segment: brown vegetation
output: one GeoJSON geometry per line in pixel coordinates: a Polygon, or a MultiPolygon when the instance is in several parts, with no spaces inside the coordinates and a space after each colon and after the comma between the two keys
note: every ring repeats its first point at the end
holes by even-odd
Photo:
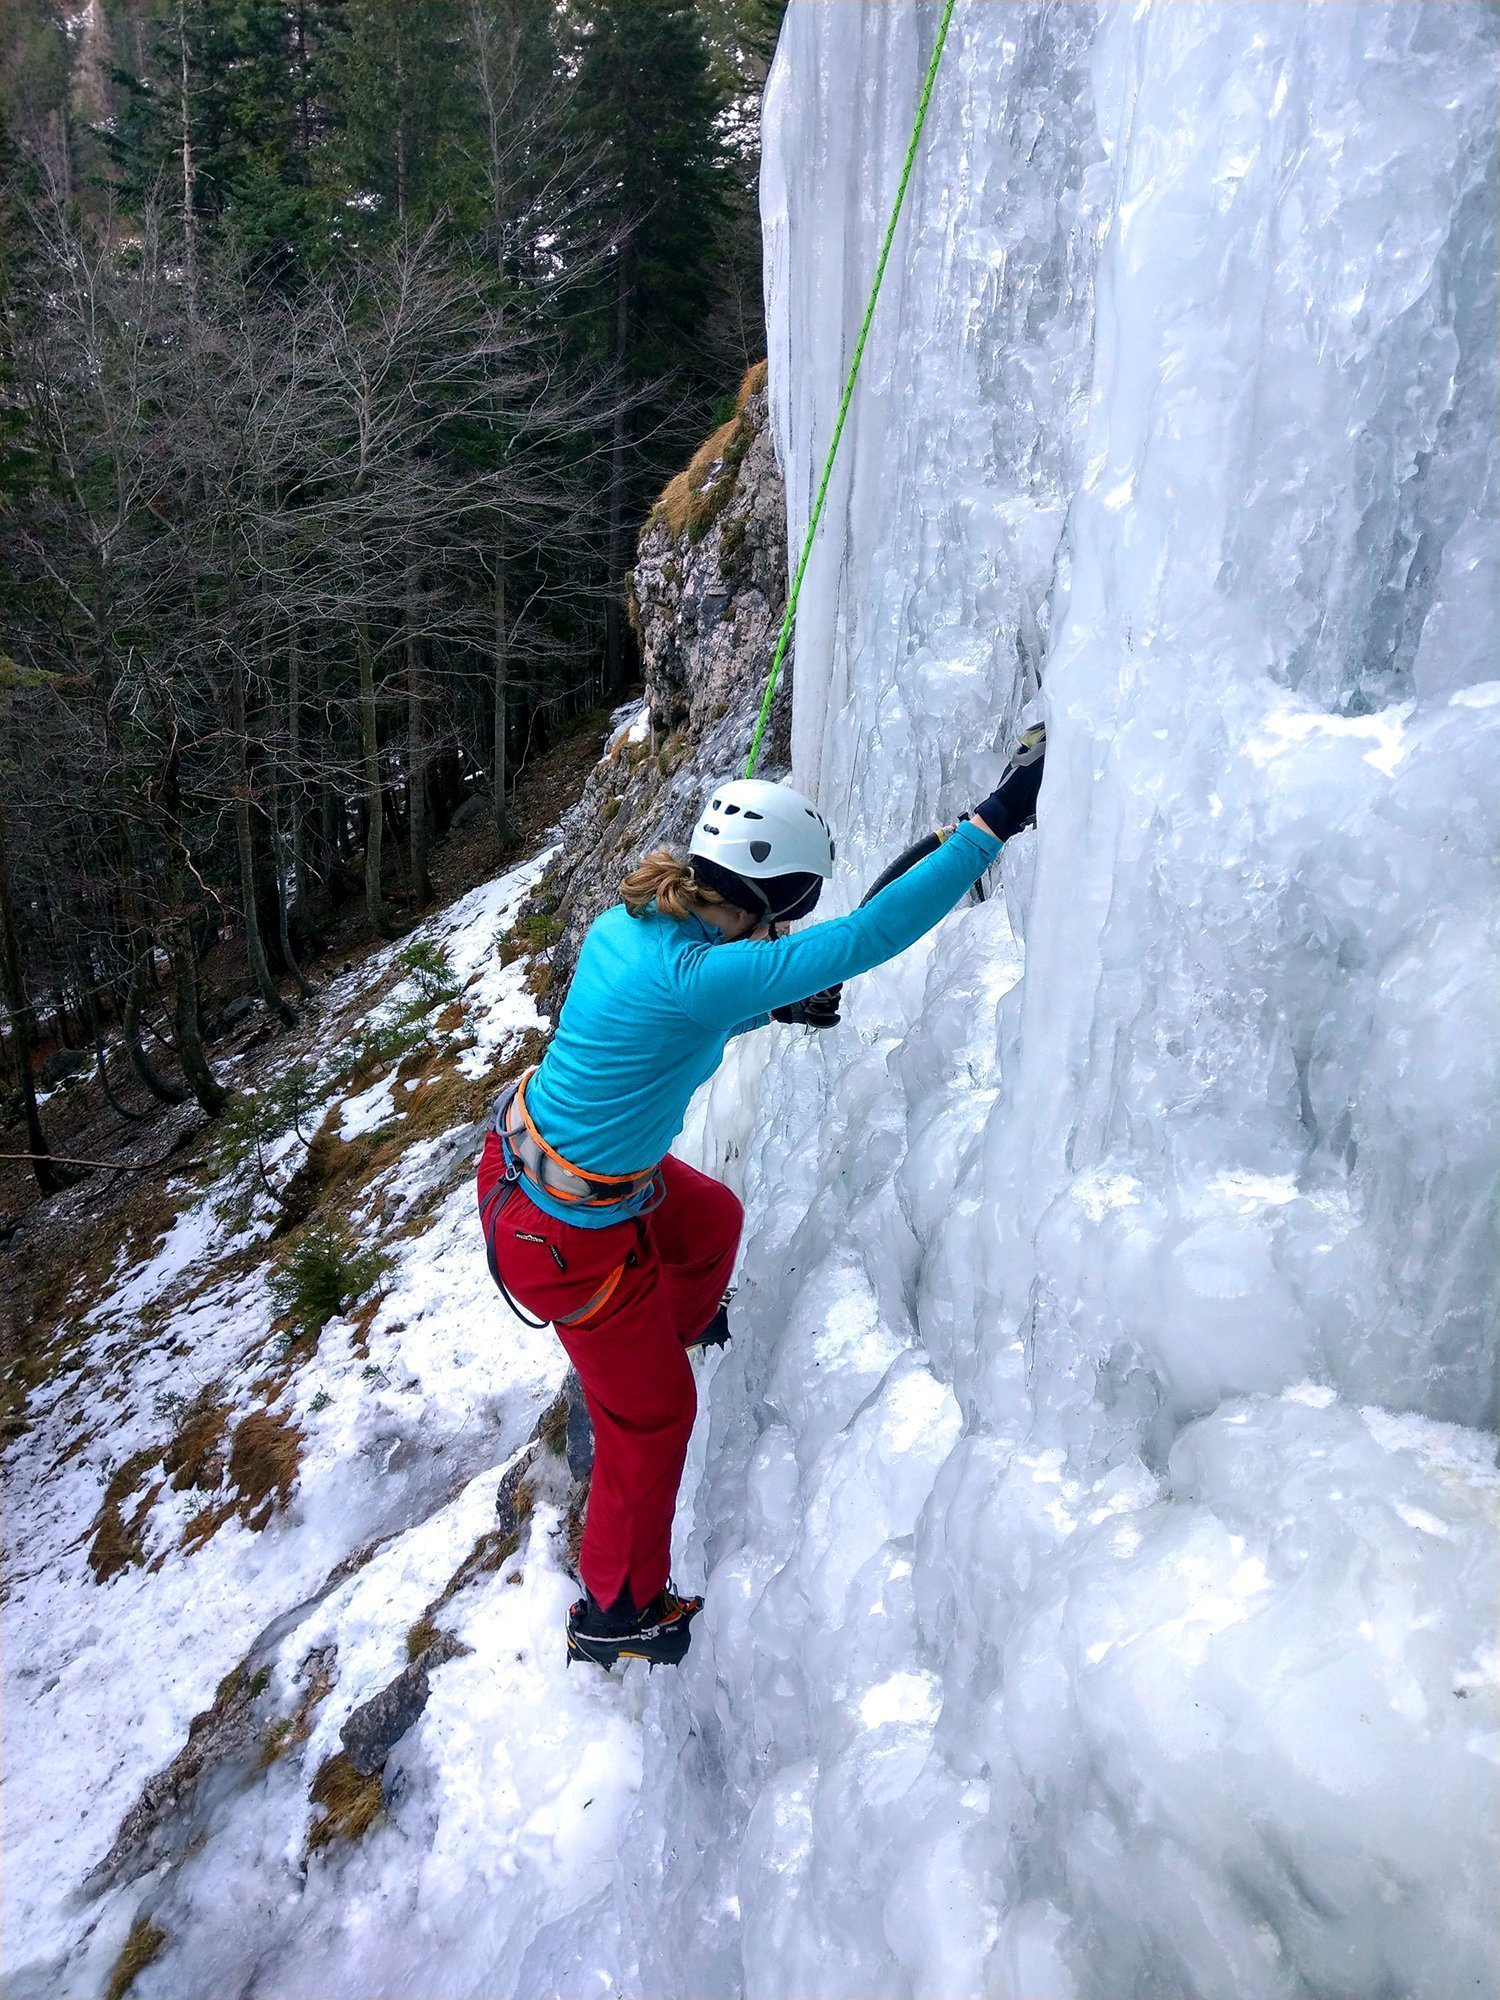
{"type": "Polygon", "coordinates": [[[307,1852],[314,1853],[337,1838],[352,1841],[361,1838],[380,1815],[382,1803],[382,1782],[379,1772],[367,1777],[361,1774],[342,1750],[325,1759],[315,1776],[309,1795],[312,1802],[323,1808],[322,1816],[313,1822],[307,1834],[307,1852]]]}
{"type": "Polygon", "coordinates": [[[442,1636],[441,1630],[431,1616],[425,1612],[409,1627],[406,1638],[406,1649],[408,1661],[415,1661],[430,1650],[442,1636]]]}
{"type": "Polygon", "coordinates": [[[137,1917],[111,1972],[105,1990],[105,2000],[122,2000],[138,1975],[159,1956],[166,1943],[166,1933],[145,1917],[137,1917]]]}
{"type": "Polygon", "coordinates": [[[199,1392],[185,1413],[181,1425],[162,1458],[163,1468],[176,1492],[193,1489],[208,1493],[219,1487],[224,1471],[223,1444],[230,1416],[230,1407],[222,1398],[218,1384],[211,1384],[199,1392]]]}
{"type": "Polygon", "coordinates": [[[113,1472],[92,1525],[88,1562],[96,1580],[102,1583],[131,1566],[143,1561],[143,1540],[146,1518],[164,1482],[157,1482],[127,1520],[124,1513],[125,1502],[133,1498],[145,1482],[146,1471],[157,1461],[158,1453],[150,1448],[135,1453],[113,1472]]]}
{"type": "MultiPolygon", "coordinates": [[[[535,1435],[554,1456],[564,1456],[567,1448],[568,1402],[566,1393],[559,1393],[548,1406],[537,1423],[535,1435]]],[[[525,1518],[525,1515],[518,1514],[517,1518],[525,1518]]],[[[531,1512],[528,1505],[525,1513],[531,1512]]]]}
{"type": "Polygon", "coordinates": [[[732,496],[753,431],[743,412],[749,399],[766,385],[767,365],[761,361],[746,372],[737,395],[737,415],[712,433],[699,447],[686,468],[667,483],[653,509],[649,522],[663,524],[674,537],[686,536],[694,544],[703,538],[732,496]]]}
{"type": "Polygon", "coordinates": [[[263,1527],[274,1511],[288,1500],[300,1466],[302,1432],[292,1421],[289,1411],[260,1410],[247,1415],[236,1428],[229,1456],[229,1477],[239,1494],[242,1512],[250,1527],[263,1527]]]}
{"type": "Polygon", "coordinates": [[[300,1465],[303,1435],[286,1410],[262,1409],[251,1412],[235,1427],[228,1458],[229,1493],[199,1510],[185,1526],[181,1546],[188,1551],[201,1547],[231,1518],[241,1518],[250,1529],[260,1531],[289,1499],[300,1465]]]}

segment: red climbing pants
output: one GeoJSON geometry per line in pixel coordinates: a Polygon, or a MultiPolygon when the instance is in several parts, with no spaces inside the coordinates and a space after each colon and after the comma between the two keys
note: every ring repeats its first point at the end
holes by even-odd
{"type": "MultiPolygon", "coordinates": [[[[636,1608],[644,1608],[669,1580],[672,1515],[697,1405],[693,1371],[683,1346],[703,1331],[718,1308],[734,1262],[744,1215],[738,1198],[721,1184],[670,1156],[661,1163],[666,1198],[649,1216],[599,1229],[582,1229],[545,1214],[518,1190],[491,1212],[489,1244],[501,1278],[518,1303],[539,1318],[551,1320],[582,1382],[595,1436],[595,1456],[580,1563],[583,1582],[598,1603],[611,1607],[627,1586],[636,1608]]],[[[481,1208],[503,1172],[499,1140],[488,1136],[477,1176],[481,1208]]]]}

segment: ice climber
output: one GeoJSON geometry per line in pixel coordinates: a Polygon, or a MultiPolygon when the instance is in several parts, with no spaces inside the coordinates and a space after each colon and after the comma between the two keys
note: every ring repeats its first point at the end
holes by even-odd
{"type": "Polygon", "coordinates": [[[949,911],[1035,813],[1044,749],[1040,730],[1029,733],[996,789],[931,852],[855,911],[794,936],[779,929],[811,913],[834,864],[834,842],[824,817],[791,787],[750,779],[716,785],[692,834],[686,859],[660,848],[623,881],[622,900],[589,928],[554,1036],[540,1065],[499,1095],[478,1171],[478,1198],[491,1271],[507,1297],[553,1325],[581,1380],[595,1435],[595,1457],[579,1566],[586,1593],[567,1615],[567,1655],[609,1667],[620,1657],[675,1664],[684,1657],[701,1598],[677,1596],[669,1584],[671,1523],[697,1400],[689,1353],[728,1340],[726,1288],[739,1244],[743,1208],[731,1190],[668,1154],[694,1092],[716,1070],[730,1038],[774,1020],[825,1029],[837,1022],[841,983],[901,953],[949,911]]]}

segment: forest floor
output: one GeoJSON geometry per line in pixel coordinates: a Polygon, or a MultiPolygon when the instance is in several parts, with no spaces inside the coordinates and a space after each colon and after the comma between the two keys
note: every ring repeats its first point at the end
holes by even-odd
{"type": "MultiPolygon", "coordinates": [[[[117,1093],[144,1117],[128,1123],[111,1110],[93,1068],[45,1095],[41,1112],[54,1155],[107,1162],[115,1170],[89,1173],[59,1195],[42,1196],[28,1164],[0,1158],[0,1448],[19,1432],[28,1379],[37,1376],[36,1350],[52,1344],[65,1296],[84,1297],[90,1272],[108,1271],[119,1249],[148,1243],[176,1210],[166,1179],[202,1173],[215,1140],[214,1128],[193,1101],[178,1107],[146,1102],[128,1074],[116,1037],[105,1042],[117,1093]]],[[[433,910],[442,910],[469,889],[532,857],[578,797],[601,749],[604,717],[594,712],[576,722],[521,773],[510,806],[519,845],[505,851],[487,816],[436,842],[432,859],[433,910]]],[[[303,967],[316,995],[291,1028],[279,1028],[258,1004],[246,1020],[208,1045],[212,1062],[228,1067],[234,1088],[255,1090],[296,1063],[321,1032],[323,997],[333,982],[347,979],[388,946],[368,927],[361,899],[353,899],[322,918],[326,948],[303,967]]],[[[214,1021],[226,1003],[250,990],[242,936],[229,934],[205,956],[201,970],[204,1018],[214,1021]]],[[[23,1125],[0,1126],[0,1154],[24,1153],[27,1143],[23,1125]]],[[[420,921],[395,901],[395,914],[403,932],[420,921]]],[[[158,999],[170,1020],[170,987],[158,999]]],[[[296,1002],[289,980],[280,989],[296,1002]]]]}

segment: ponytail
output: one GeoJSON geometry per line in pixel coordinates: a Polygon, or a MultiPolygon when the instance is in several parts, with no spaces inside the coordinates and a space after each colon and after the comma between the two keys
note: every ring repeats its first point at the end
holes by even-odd
{"type": "Polygon", "coordinates": [[[690,864],[680,859],[667,847],[655,849],[621,884],[621,897],[632,916],[641,917],[652,904],[663,914],[681,921],[702,911],[734,907],[698,880],[690,864]]]}

